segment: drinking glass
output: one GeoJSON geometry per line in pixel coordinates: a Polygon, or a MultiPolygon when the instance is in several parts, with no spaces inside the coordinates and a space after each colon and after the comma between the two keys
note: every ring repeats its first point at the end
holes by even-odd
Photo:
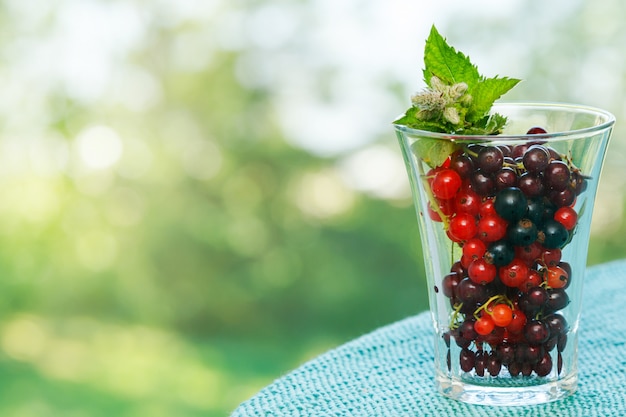
{"type": "Polygon", "coordinates": [[[470,403],[494,405],[526,405],[557,400],[573,393],[577,385],[577,345],[591,218],[603,161],[615,119],[610,113],[592,107],[555,103],[506,103],[495,105],[491,110],[509,118],[503,134],[491,136],[466,136],[417,130],[401,125],[394,125],[409,176],[423,250],[434,334],[435,381],[439,391],[445,396],[470,403]]]}

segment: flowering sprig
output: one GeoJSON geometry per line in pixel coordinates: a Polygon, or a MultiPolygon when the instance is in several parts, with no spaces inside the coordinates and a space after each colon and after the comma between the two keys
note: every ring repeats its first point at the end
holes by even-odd
{"type": "Polygon", "coordinates": [[[411,97],[412,105],[403,115],[393,123],[416,129],[444,133],[467,135],[493,135],[501,133],[506,121],[506,117],[490,112],[494,101],[515,86],[520,80],[504,77],[484,78],[466,55],[452,48],[433,26],[426,42],[424,58],[425,65],[424,76],[427,88],[411,97]]]}
{"type": "Polygon", "coordinates": [[[468,85],[464,82],[456,83],[452,85],[445,85],[438,77],[433,75],[430,80],[430,87],[419,93],[412,96],[411,99],[413,106],[419,109],[416,114],[417,118],[424,121],[440,121],[444,123],[448,123],[457,127],[463,127],[465,120],[465,116],[472,101],[472,96],[467,93],[468,89],[468,85]]]}

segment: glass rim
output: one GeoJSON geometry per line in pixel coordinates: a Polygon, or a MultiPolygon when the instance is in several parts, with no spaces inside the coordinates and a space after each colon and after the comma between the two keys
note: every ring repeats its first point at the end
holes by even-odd
{"type": "Polygon", "coordinates": [[[526,140],[530,137],[534,139],[550,140],[567,139],[579,136],[585,136],[606,130],[612,127],[616,120],[615,116],[611,113],[598,107],[576,104],[556,102],[502,102],[495,103],[492,109],[492,113],[499,108],[532,108],[562,110],[585,112],[591,115],[595,115],[604,118],[603,122],[596,125],[583,128],[564,131],[549,132],[542,134],[510,134],[488,135],[472,135],[454,134],[429,131],[411,128],[407,126],[393,123],[394,128],[399,131],[412,136],[426,137],[436,139],[455,141],[498,141],[503,140],[507,141],[526,140]]]}

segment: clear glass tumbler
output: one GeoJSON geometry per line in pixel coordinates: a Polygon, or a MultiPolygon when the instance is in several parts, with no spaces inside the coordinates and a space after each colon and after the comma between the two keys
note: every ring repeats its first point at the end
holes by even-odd
{"type": "Polygon", "coordinates": [[[394,125],[409,175],[419,225],[427,276],[430,309],[435,330],[435,378],[439,391],[445,396],[471,403],[491,405],[527,405],[557,400],[575,392],[577,384],[577,340],[592,211],[604,157],[615,119],[610,113],[599,109],[575,105],[544,103],[511,103],[494,105],[493,111],[509,118],[504,133],[496,136],[463,136],[422,131],[394,125]]]}

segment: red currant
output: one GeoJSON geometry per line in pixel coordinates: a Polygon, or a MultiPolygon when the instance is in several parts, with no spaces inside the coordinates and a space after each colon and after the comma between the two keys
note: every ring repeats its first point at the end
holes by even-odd
{"type": "MultiPolygon", "coordinates": [[[[455,213],[454,204],[454,199],[449,199],[447,200],[439,200],[438,205],[439,211],[446,216],[450,216],[455,213]]],[[[440,214],[432,208],[431,204],[429,202],[428,207],[428,212],[429,216],[433,221],[440,222],[442,221],[440,214]]]]}
{"type": "Polygon", "coordinates": [[[576,212],[573,208],[568,206],[564,206],[559,208],[554,215],[554,220],[560,223],[569,231],[573,229],[576,225],[578,216],[576,212]]]}
{"type": "Polygon", "coordinates": [[[462,183],[462,179],[457,172],[451,169],[445,168],[438,171],[434,176],[431,187],[434,195],[438,198],[444,200],[449,199],[454,197],[461,187],[462,183]]]}
{"type": "Polygon", "coordinates": [[[449,199],[447,200],[439,200],[439,207],[441,211],[442,211],[444,215],[449,216],[453,215],[455,212],[454,201],[453,199],[449,199]]]}
{"type": "Polygon", "coordinates": [[[556,248],[552,249],[546,249],[542,252],[540,260],[543,265],[550,267],[556,266],[560,263],[562,253],[560,249],[556,248]]]}
{"type": "Polygon", "coordinates": [[[469,265],[468,270],[468,276],[474,283],[483,285],[492,282],[495,278],[497,274],[497,268],[495,265],[487,263],[484,259],[480,258],[475,260],[469,265]]]}
{"type": "Polygon", "coordinates": [[[529,273],[529,269],[527,265],[521,260],[516,258],[509,264],[505,266],[500,268],[499,272],[499,276],[502,283],[507,286],[512,287],[519,287],[527,278],[529,273]]]}
{"type": "Polygon", "coordinates": [[[426,179],[432,190],[432,184],[434,179],[436,175],[441,169],[442,168],[431,168],[426,174],[426,179]]]}
{"type": "Polygon", "coordinates": [[[466,213],[460,213],[453,217],[450,223],[448,232],[453,241],[460,242],[468,240],[476,236],[478,230],[474,216],[466,213]]]}
{"type": "Polygon", "coordinates": [[[462,248],[463,256],[468,256],[471,260],[475,260],[481,258],[485,255],[487,248],[486,244],[481,240],[477,238],[473,238],[468,240],[464,243],[462,248]]]}
{"type": "Polygon", "coordinates": [[[492,319],[495,325],[500,327],[504,327],[508,326],[511,322],[513,318],[513,310],[506,304],[496,304],[492,309],[491,313],[492,319]]]}
{"type": "Polygon", "coordinates": [[[539,242],[535,242],[530,245],[526,246],[515,246],[515,257],[525,261],[531,267],[540,257],[544,249],[539,242]]]}
{"type": "Polygon", "coordinates": [[[495,215],[490,215],[480,219],[478,223],[478,237],[486,242],[494,242],[501,239],[505,237],[507,230],[507,222],[499,216],[495,215]]]}
{"type": "Polygon", "coordinates": [[[479,215],[481,218],[490,216],[495,215],[497,214],[495,210],[493,198],[489,198],[482,202],[482,203],[479,208],[479,215]]]}
{"type": "Polygon", "coordinates": [[[427,209],[429,218],[434,221],[437,222],[442,222],[442,219],[439,213],[435,211],[432,207],[430,203],[429,202],[427,209]]]}
{"type": "Polygon", "coordinates": [[[567,284],[569,279],[569,275],[563,268],[556,266],[547,268],[546,276],[546,280],[549,287],[554,288],[564,288],[567,284]]]}
{"type": "Polygon", "coordinates": [[[508,332],[517,334],[522,332],[527,320],[525,314],[520,309],[516,308],[512,310],[512,318],[510,323],[506,327],[508,332]]]}
{"type": "Polygon", "coordinates": [[[469,266],[469,265],[475,260],[470,257],[463,255],[462,254],[460,261],[461,264],[463,268],[467,269],[469,266]]]}
{"type": "Polygon", "coordinates": [[[456,212],[462,212],[470,214],[474,216],[478,216],[481,203],[480,196],[476,193],[470,189],[462,189],[457,195],[455,199],[455,206],[456,212]]]}
{"type": "Polygon", "coordinates": [[[474,324],[474,330],[480,335],[485,336],[490,334],[495,328],[495,324],[491,317],[487,314],[483,314],[474,324]]]}
{"type": "Polygon", "coordinates": [[[532,288],[539,286],[543,281],[542,277],[535,269],[530,269],[527,279],[518,287],[520,291],[524,292],[528,292],[532,288]]]}

